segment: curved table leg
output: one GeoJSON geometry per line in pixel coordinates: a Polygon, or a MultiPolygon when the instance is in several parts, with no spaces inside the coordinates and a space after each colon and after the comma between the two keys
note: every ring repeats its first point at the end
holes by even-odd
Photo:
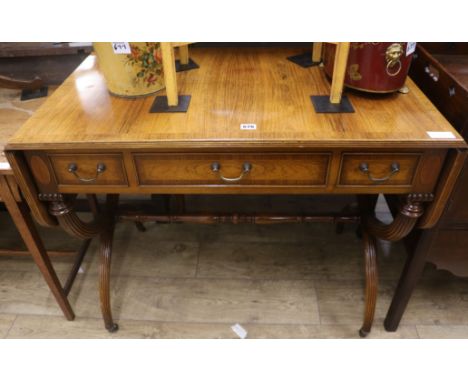
{"type": "Polygon", "coordinates": [[[377,219],[374,214],[371,199],[362,196],[358,198],[362,213],[362,232],[364,243],[365,264],[366,272],[365,312],[363,325],[359,332],[362,337],[366,336],[370,332],[372,325],[374,316],[377,294],[377,287],[378,283],[377,278],[376,247],[375,238],[391,241],[396,241],[400,240],[410,233],[416,224],[417,220],[421,217],[424,211],[423,202],[430,202],[433,198],[433,194],[408,194],[391,224],[386,224],[377,219]]]}
{"type": "Polygon", "coordinates": [[[376,247],[375,238],[366,231],[363,231],[363,237],[365,264],[366,285],[365,294],[365,309],[363,325],[359,331],[359,335],[362,337],[366,337],[371,330],[374,317],[377,297],[378,277],[376,253],[376,247]]]}
{"type": "Polygon", "coordinates": [[[100,288],[100,300],[101,310],[106,329],[110,332],[116,332],[119,327],[113,320],[110,299],[110,281],[111,261],[113,236],[115,225],[115,220],[114,211],[118,203],[119,195],[107,195],[105,213],[105,229],[100,235],[100,254],[101,258],[100,267],[100,288]]]}
{"type": "Polygon", "coordinates": [[[375,217],[373,213],[369,213],[365,215],[363,221],[365,229],[377,238],[389,241],[397,241],[402,239],[410,233],[416,224],[418,219],[422,216],[424,211],[423,202],[428,202],[433,200],[433,194],[410,194],[406,196],[406,200],[400,206],[398,213],[390,224],[385,224],[375,217]]]}
{"type": "Polygon", "coordinates": [[[103,221],[104,216],[101,214],[96,217],[92,222],[83,222],[74,211],[74,203],[76,195],[71,197],[67,197],[60,194],[54,194],[53,198],[49,207],[50,214],[56,217],[61,227],[69,234],[82,240],[92,238],[100,234],[104,228],[103,221]]]}
{"type": "MultiPolygon", "coordinates": [[[[118,325],[113,322],[110,300],[110,277],[112,246],[112,242],[115,223],[114,211],[118,201],[118,195],[107,195],[105,212],[96,216],[94,221],[87,223],[82,221],[75,212],[73,206],[75,197],[67,197],[57,193],[52,201],[49,210],[51,214],[57,218],[61,227],[70,234],[81,239],[91,238],[99,235],[100,239],[100,256],[101,254],[99,285],[101,310],[106,329],[110,332],[114,332],[118,330],[118,325]]],[[[98,211],[92,211],[96,214],[98,211]]]]}
{"type": "Polygon", "coordinates": [[[112,246],[114,226],[114,222],[109,221],[109,225],[106,230],[100,234],[100,270],[99,275],[100,305],[105,327],[111,333],[118,330],[118,325],[113,322],[110,299],[110,276],[111,264],[112,246]]]}

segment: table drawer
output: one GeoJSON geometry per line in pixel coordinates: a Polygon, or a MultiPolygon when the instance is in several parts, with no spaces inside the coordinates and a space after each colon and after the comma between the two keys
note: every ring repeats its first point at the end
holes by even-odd
{"type": "Polygon", "coordinates": [[[385,153],[344,153],[342,156],[338,184],[344,186],[397,186],[406,187],[411,186],[422,154],[418,153],[387,154],[385,153]]]}
{"type": "Polygon", "coordinates": [[[49,157],[58,185],[117,185],[124,186],[128,184],[124,168],[122,154],[75,154],[71,155],[61,154],[51,154],[49,157]]]}
{"type": "Polygon", "coordinates": [[[138,178],[139,185],[260,185],[283,186],[325,186],[327,182],[327,177],[330,160],[330,153],[299,154],[167,154],[139,153],[133,155],[138,178]]]}

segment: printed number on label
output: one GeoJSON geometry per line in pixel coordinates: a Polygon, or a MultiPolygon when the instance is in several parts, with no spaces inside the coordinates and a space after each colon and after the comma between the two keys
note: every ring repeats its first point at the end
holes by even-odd
{"type": "Polygon", "coordinates": [[[131,53],[131,49],[129,43],[127,42],[112,42],[111,45],[112,43],[113,50],[115,54],[129,54],[131,53]]]}
{"type": "Polygon", "coordinates": [[[246,124],[241,124],[240,127],[241,130],[256,130],[256,124],[248,123],[244,123],[246,124]]]}

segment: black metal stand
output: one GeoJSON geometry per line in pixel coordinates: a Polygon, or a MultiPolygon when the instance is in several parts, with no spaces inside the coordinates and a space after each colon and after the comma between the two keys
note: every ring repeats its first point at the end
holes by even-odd
{"type": "Polygon", "coordinates": [[[170,113],[183,112],[187,112],[190,103],[191,97],[190,95],[178,95],[178,106],[168,106],[167,96],[157,96],[154,101],[150,109],[150,113],[170,113]]]}
{"type": "Polygon", "coordinates": [[[43,86],[38,89],[23,89],[21,93],[21,97],[20,100],[23,101],[39,98],[48,96],[48,88],[47,86],[43,86]]]}
{"type": "Polygon", "coordinates": [[[287,57],[288,60],[304,68],[315,66],[320,64],[320,60],[316,62],[312,61],[312,52],[307,52],[302,54],[293,56],[287,57]]]}
{"type": "Polygon", "coordinates": [[[317,113],[354,113],[355,111],[347,96],[343,96],[339,104],[334,104],[330,102],[330,96],[326,95],[324,96],[311,96],[311,100],[313,104],[314,108],[317,113]]]}
{"type": "Polygon", "coordinates": [[[176,60],[175,64],[176,70],[176,72],[179,72],[186,71],[199,68],[199,65],[190,58],[189,57],[189,62],[186,64],[182,64],[181,65],[180,60],[176,60]]]}

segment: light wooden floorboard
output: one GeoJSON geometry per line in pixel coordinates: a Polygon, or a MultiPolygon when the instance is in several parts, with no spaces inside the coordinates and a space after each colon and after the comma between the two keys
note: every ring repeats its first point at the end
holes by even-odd
{"type": "MultiPolygon", "coordinates": [[[[121,326],[116,338],[237,338],[229,326],[239,322],[249,331],[249,338],[357,338],[357,331],[361,324],[364,305],[364,291],[363,264],[360,240],[356,238],[353,225],[346,226],[344,234],[336,236],[333,226],[320,224],[264,226],[233,226],[165,225],[147,224],[148,231],[140,234],[132,223],[119,223],[115,237],[111,285],[114,316],[121,326]]],[[[98,268],[97,243],[93,243],[70,296],[77,317],[75,322],[66,322],[36,267],[29,258],[0,257],[0,315],[6,319],[7,332],[0,330],[0,334],[13,338],[107,338],[112,336],[103,329],[98,300],[98,268]]],[[[464,336],[463,326],[468,324],[467,282],[427,266],[403,319],[402,324],[396,333],[386,333],[383,328],[383,321],[406,256],[401,245],[384,246],[379,254],[380,282],[375,322],[370,338],[403,338],[464,336]]],[[[80,242],[70,240],[61,231],[42,230],[45,237],[56,249],[62,245],[72,248],[80,242]]],[[[64,281],[72,259],[53,259],[60,277],[64,281]]],[[[0,246],[12,240],[13,235],[5,234],[0,240],[0,246]]],[[[12,226],[1,223],[2,232],[12,232],[12,226]]]]}
{"type": "MultiPolygon", "coordinates": [[[[319,239],[309,242],[300,241],[292,242],[246,242],[242,241],[226,243],[218,241],[210,243],[202,243],[200,249],[200,256],[197,276],[205,277],[237,278],[241,277],[257,279],[303,279],[326,280],[354,280],[358,281],[364,279],[362,245],[353,232],[345,232],[334,240],[329,240],[334,233],[321,235],[319,239]]],[[[381,270],[380,279],[388,279],[393,280],[399,276],[402,260],[402,256],[392,249],[390,256],[382,256],[379,260],[381,270]]],[[[285,232],[293,231],[294,227],[283,227],[285,232]]]]}
{"type": "Polygon", "coordinates": [[[468,325],[417,325],[416,327],[418,334],[420,338],[429,339],[468,339],[468,325]]]}
{"type": "Polygon", "coordinates": [[[0,338],[6,338],[6,337],[9,332],[11,327],[12,327],[14,320],[15,322],[16,315],[6,314],[0,314],[0,338]]]}
{"type": "MultiPolygon", "coordinates": [[[[72,322],[68,322],[59,317],[50,317],[27,315],[21,315],[14,323],[8,334],[7,338],[60,338],[71,339],[75,338],[106,339],[120,339],[124,338],[147,339],[197,338],[204,339],[236,339],[240,338],[231,329],[232,324],[217,323],[177,322],[166,322],[131,320],[119,320],[120,330],[113,334],[103,331],[102,320],[91,318],[78,318],[72,322]]],[[[356,336],[356,325],[300,325],[282,324],[276,325],[268,324],[240,323],[247,332],[247,339],[294,339],[307,338],[311,339],[330,338],[352,338],[356,336]]],[[[375,328],[367,338],[378,339],[418,338],[416,328],[412,326],[402,326],[397,333],[389,333],[381,328],[375,328]]]]}

